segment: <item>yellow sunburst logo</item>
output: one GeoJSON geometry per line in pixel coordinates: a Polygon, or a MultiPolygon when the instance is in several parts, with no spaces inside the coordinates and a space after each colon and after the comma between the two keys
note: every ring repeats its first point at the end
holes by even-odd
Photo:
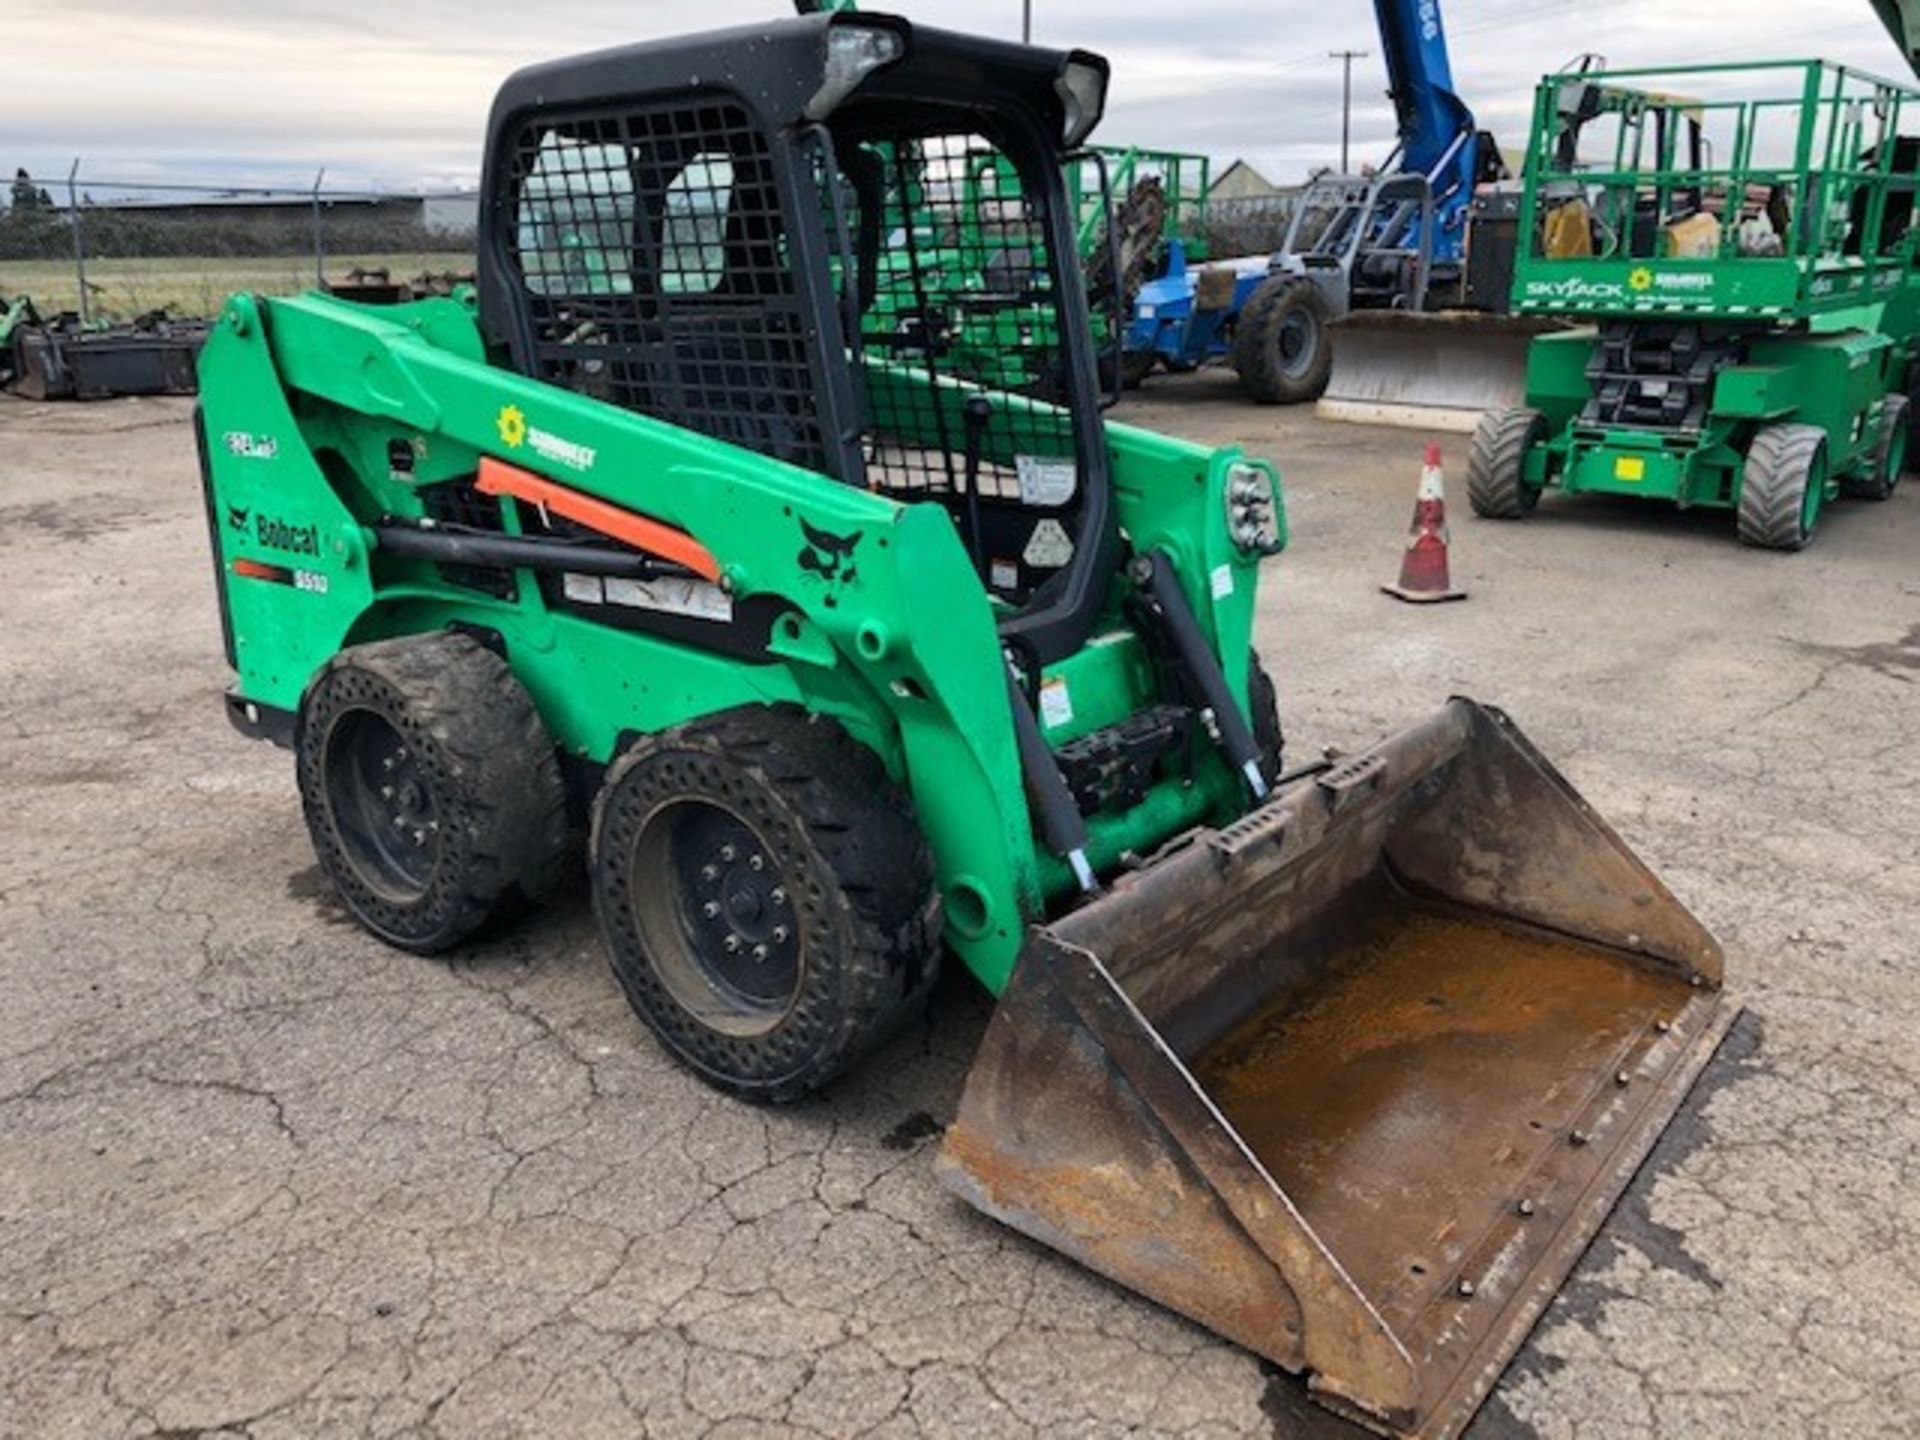
{"type": "Polygon", "coordinates": [[[497,415],[497,428],[501,441],[510,448],[518,448],[525,442],[528,428],[525,416],[517,406],[509,404],[502,407],[497,415]]]}
{"type": "Polygon", "coordinates": [[[1632,271],[1629,277],[1629,285],[1635,292],[1644,292],[1652,288],[1654,281],[1654,274],[1649,268],[1641,267],[1632,271]]]}

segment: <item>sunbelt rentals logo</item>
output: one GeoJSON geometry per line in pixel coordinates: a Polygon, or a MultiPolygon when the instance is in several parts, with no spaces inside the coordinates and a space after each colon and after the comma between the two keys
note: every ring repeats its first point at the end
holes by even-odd
{"type": "Polygon", "coordinates": [[[517,405],[507,404],[501,407],[495,420],[500,441],[510,449],[528,448],[544,458],[577,471],[591,470],[597,460],[597,452],[595,448],[571,441],[529,423],[525,414],[517,405]]]}
{"type": "Polygon", "coordinates": [[[1630,274],[1628,282],[1630,287],[1633,291],[1643,293],[1653,288],[1655,281],[1655,276],[1651,269],[1644,267],[1634,269],[1630,274]]]}

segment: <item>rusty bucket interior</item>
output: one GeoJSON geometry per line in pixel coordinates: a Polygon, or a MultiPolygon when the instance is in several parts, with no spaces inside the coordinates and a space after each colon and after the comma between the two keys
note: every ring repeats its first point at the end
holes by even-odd
{"type": "Polygon", "coordinates": [[[941,1155],[941,1178],[981,1209],[1307,1378],[1317,1398],[1384,1433],[1444,1437],[1463,1428],[1636,1171],[1734,1018],[1716,942],[1500,713],[1457,699],[1433,719],[1281,793],[1229,830],[1203,833],[1032,936],[992,1022],[941,1155]]]}

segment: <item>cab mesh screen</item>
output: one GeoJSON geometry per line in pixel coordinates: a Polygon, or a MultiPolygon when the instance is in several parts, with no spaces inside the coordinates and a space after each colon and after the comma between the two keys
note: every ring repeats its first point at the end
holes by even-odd
{"type": "Polygon", "coordinates": [[[979,494],[1044,506],[1066,505],[1076,491],[1074,423],[1069,411],[1029,401],[1063,398],[1066,382],[1055,275],[1046,227],[1013,161],[978,134],[864,136],[838,148],[859,249],[866,257],[861,332],[865,357],[866,481],[876,489],[900,495],[958,495],[965,490],[970,445],[976,455],[979,494]],[[984,420],[976,403],[972,437],[966,415],[969,397],[986,401],[984,420]]]}
{"type": "Polygon", "coordinates": [[[540,121],[520,136],[514,158],[515,221],[508,241],[531,319],[533,372],[540,379],[815,470],[829,469],[808,350],[806,309],[796,292],[780,200],[767,142],[743,109],[732,103],[680,105],[540,121]]]}

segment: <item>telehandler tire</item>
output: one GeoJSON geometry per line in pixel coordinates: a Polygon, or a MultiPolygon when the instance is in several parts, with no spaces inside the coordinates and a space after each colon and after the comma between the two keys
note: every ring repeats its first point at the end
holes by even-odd
{"type": "Polygon", "coordinates": [[[454,946],[521,902],[540,900],[557,886],[570,845],[567,805],[555,747],[528,694],[502,659],[468,636],[442,631],[348,647],[329,661],[302,701],[295,761],[306,822],[319,863],[349,911],[370,933],[399,948],[430,955],[454,946]]]}
{"type": "Polygon", "coordinates": [[[1737,521],[1740,540],[1752,546],[1792,552],[1803,549],[1812,537],[1824,502],[1828,460],[1826,431],[1818,426],[1788,423],[1767,426],[1756,432],[1747,454],[1738,504],[1737,521]]]}
{"type": "Polygon", "coordinates": [[[836,724],[787,706],[729,711],[640,739],[611,769],[594,805],[591,846],[593,905],[615,973],[636,1013],[674,1056],[715,1087],[759,1103],[791,1102],[821,1088],[883,1042],[921,1010],[939,967],[940,912],[929,851],[904,793],[892,783],[877,758],[836,724]]]}
{"type": "Polygon", "coordinates": [[[1333,345],[1326,303],[1312,281],[1282,274],[1265,280],[1248,298],[1235,324],[1233,359],[1247,395],[1262,404],[1299,404],[1317,400],[1327,388],[1333,366],[1333,345]]]}
{"type": "Polygon", "coordinates": [[[1548,439],[1548,421],[1541,412],[1522,406],[1483,415],[1471,444],[1467,470],[1468,499],[1473,512],[1481,518],[1510,520],[1526,518],[1536,508],[1541,490],[1526,483],[1525,470],[1528,453],[1548,439]]]}
{"type": "Polygon", "coordinates": [[[1869,474],[1845,483],[1843,492],[1850,497],[1883,502],[1895,493],[1908,461],[1911,418],[1909,401],[1904,395],[1889,394],[1882,400],[1874,419],[1876,441],[1869,474]]]}

